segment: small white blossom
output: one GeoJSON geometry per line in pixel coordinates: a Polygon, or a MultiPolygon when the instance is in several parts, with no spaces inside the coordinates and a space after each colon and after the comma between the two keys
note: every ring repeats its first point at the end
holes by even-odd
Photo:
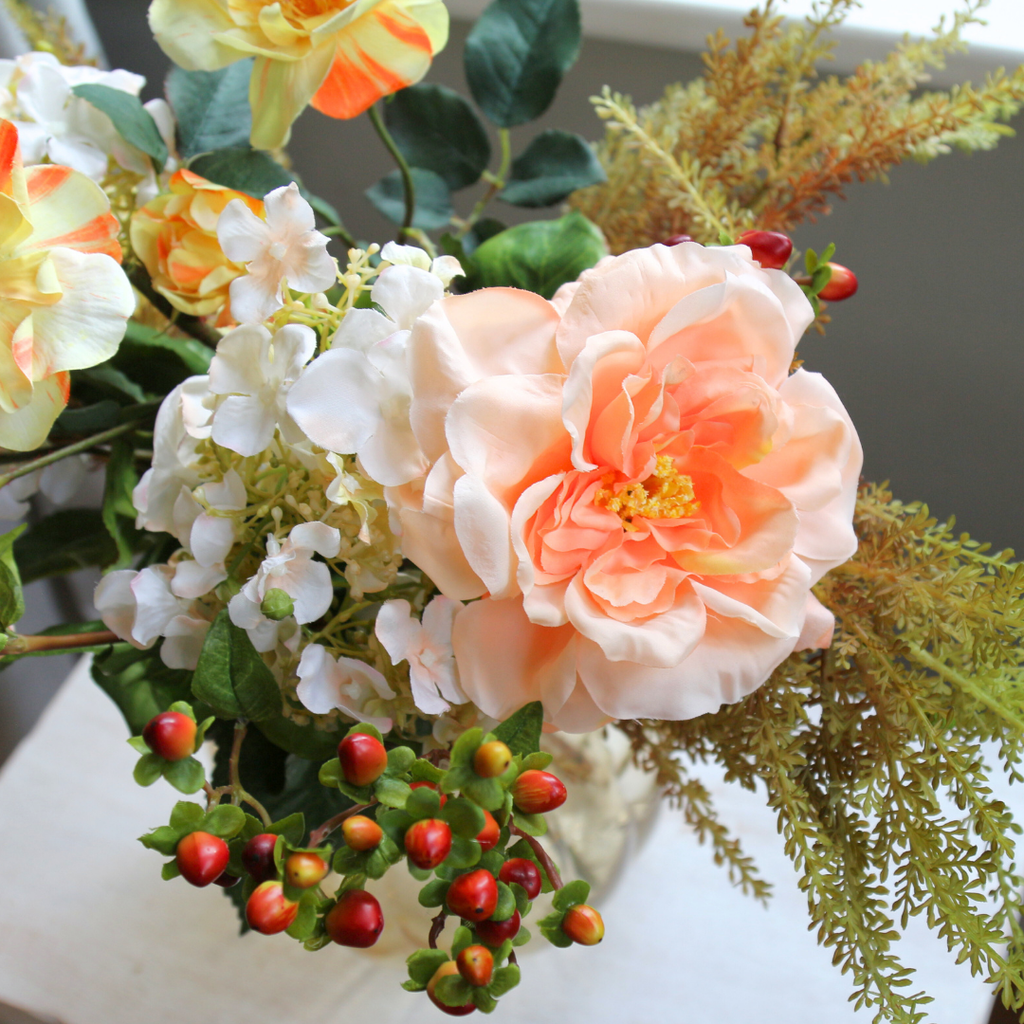
{"type": "Polygon", "coordinates": [[[60,460],[40,470],[15,479],[0,489],[0,521],[19,521],[29,510],[28,500],[39,491],[56,506],[65,505],[78,493],[88,474],[101,465],[91,455],[80,455],[60,460]]]}
{"type": "Polygon", "coordinates": [[[316,336],[314,330],[302,325],[288,324],[272,335],[265,327],[249,325],[236,328],[220,341],[210,367],[209,390],[214,395],[225,396],[218,402],[212,418],[212,437],[215,442],[244,456],[256,455],[268,447],[278,425],[289,426],[285,403],[290,388],[316,349],[316,336]]]}
{"type": "Polygon", "coordinates": [[[385,734],[393,726],[390,718],[375,716],[367,711],[367,704],[374,700],[394,698],[396,695],[380,672],[364,662],[346,657],[335,658],[321,645],[312,642],[303,651],[297,671],[300,680],[295,691],[298,699],[311,713],[323,715],[337,709],[357,721],[373,724],[385,734]]]}
{"type": "Polygon", "coordinates": [[[264,199],[266,220],[259,219],[241,200],[234,200],[225,208],[218,221],[218,239],[225,255],[234,262],[246,264],[248,273],[230,282],[231,313],[241,323],[260,324],[285,304],[287,287],[303,292],[318,293],[332,286],[337,278],[337,262],[327,253],[328,237],[315,230],[315,216],[311,206],[301,196],[294,182],[269,193],[264,199]]]}
{"type": "Polygon", "coordinates": [[[395,665],[408,660],[410,681],[414,703],[425,714],[435,715],[449,711],[450,703],[461,704],[468,700],[458,681],[451,641],[452,626],[455,614],[462,606],[460,602],[438,595],[424,609],[421,622],[413,616],[409,602],[401,599],[383,602],[377,617],[375,633],[395,665]]]}

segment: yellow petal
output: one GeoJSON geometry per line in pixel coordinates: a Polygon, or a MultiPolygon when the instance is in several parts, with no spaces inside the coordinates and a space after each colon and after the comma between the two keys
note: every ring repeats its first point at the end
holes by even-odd
{"type": "Polygon", "coordinates": [[[255,62],[250,83],[250,103],[253,114],[251,145],[258,149],[275,149],[285,144],[290,133],[291,125],[320,87],[330,68],[334,53],[334,45],[328,44],[316,49],[300,61],[281,61],[258,57],[255,62]]]}
{"type": "MultiPolygon", "coordinates": [[[[68,373],[58,373],[36,384],[24,402],[13,411],[0,411],[0,446],[15,451],[29,451],[39,447],[45,440],[55,420],[67,405],[70,388],[70,379],[68,373]]],[[[0,377],[3,376],[2,358],[0,358],[0,377]]]]}
{"type": "Polygon", "coordinates": [[[160,47],[176,63],[187,70],[214,70],[235,62],[244,55],[236,48],[225,44],[220,36],[236,27],[224,5],[214,0],[153,0],[149,10],[149,25],[160,47]]]}

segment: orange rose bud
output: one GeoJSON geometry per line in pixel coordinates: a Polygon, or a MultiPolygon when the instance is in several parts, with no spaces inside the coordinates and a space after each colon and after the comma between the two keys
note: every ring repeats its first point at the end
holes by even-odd
{"type": "Polygon", "coordinates": [[[489,811],[483,810],[485,821],[484,826],[475,838],[480,845],[482,852],[485,853],[494,848],[500,840],[500,828],[493,816],[489,811]]]}
{"type": "Polygon", "coordinates": [[[435,868],[443,862],[451,850],[452,840],[451,829],[447,823],[439,819],[422,819],[410,826],[404,837],[404,846],[409,859],[416,867],[427,870],[435,868]]]}
{"type": "Polygon", "coordinates": [[[529,770],[522,773],[514,783],[511,790],[515,806],[527,814],[546,813],[559,807],[565,802],[567,795],[565,785],[555,776],[543,770],[529,770]]]}
{"type": "Polygon", "coordinates": [[[737,240],[738,244],[747,245],[751,250],[753,258],[761,264],[762,268],[769,269],[782,269],[792,254],[793,244],[790,238],[781,232],[751,230],[742,233],[737,240]]]}
{"type": "Polygon", "coordinates": [[[349,784],[355,786],[366,786],[376,781],[383,773],[387,767],[387,752],[382,743],[373,736],[357,732],[346,736],[338,745],[338,755],[343,775],[349,784]]]}
{"type": "Polygon", "coordinates": [[[443,978],[460,973],[456,961],[447,961],[438,968],[428,984],[426,989],[428,997],[433,1004],[449,1016],[465,1016],[477,1010],[474,1004],[468,1003],[454,1008],[441,1002],[435,994],[436,987],[443,978]]]}
{"type": "Polygon", "coordinates": [[[508,768],[512,761],[512,753],[506,744],[498,740],[483,743],[476,751],[473,761],[473,767],[476,774],[483,778],[492,778],[502,775],[508,768]]]}
{"type": "Polygon", "coordinates": [[[298,852],[290,855],[285,861],[284,870],[285,877],[290,884],[296,887],[306,889],[318,884],[325,878],[329,871],[329,866],[325,860],[316,854],[309,852],[298,852]]]}
{"type": "Polygon", "coordinates": [[[580,904],[571,908],[565,915],[562,925],[562,930],[573,942],[583,945],[595,945],[601,942],[604,936],[604,926],[602,916],[592,907],[585,904],[580,904]]]}
{"type": "Polygon", "coordinates": [[[493,972],[493,955],[487,948],[481,945],[472,945],[463,949],[458,955],[456,961],[458,972],[469,984],[479,987],[489,985],[493,972]]]}
{"type": "Polygon", "coordinates": [[[855,294],[859,285],[858,280],[853,271],[837,263],[831,262],[827,264],[831,269],[832,275],[826,286],[818,293],[820,298],[831,302],[844,300],[855,294]]]}
{"type": "Polygon", "coordinates": [[[342,822],[342,831],[346,844],[352,849],[358,852],[363,852],[374,849],[379,845],[383,837],[383,830],[375,821],[363,815],[356,815],[342,822]]]}
{"type": "Polygon", "coordinates": [[[267,881],[262,883],[253,891],[246,904],[246,920],[252,929],[263,934],[276,934],[286,930],[294,921],[298,912],[298,903],[287,900],[284,895],[282,884],[276,881],[267,881]]]}

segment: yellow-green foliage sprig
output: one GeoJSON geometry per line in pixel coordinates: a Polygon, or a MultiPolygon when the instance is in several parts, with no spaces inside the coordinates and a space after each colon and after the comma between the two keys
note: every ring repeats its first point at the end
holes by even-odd
{"type": "Polygon", "coordinates": [[[926,506],[899,504],[883,485],[862,489],[855,516],[860,543],[856,557],[823,578],[817,594],[837,615],[836,638],[830,650],[793,655],[745,701],[692,721],[619,723],[631,739],[637,761],[654,771],[700,832],[711,840],[716,860],[728,864],[734,881],[759,897],[766,894],[753,866],[717,820],[705,789],[691,774],[694,761],[723,765],[727,778],[753,790],[764,789],[807,899],[812,925],[843,971],[852,974],[856,1004],[877,1007],[875,1021],[921,1024],[929,997],[912,989],[912,970],[901,962],[894,946],[910,917],[921,915],[963,962],[995,985],[1008,1006],[1024,1007],[1024,936],[1020,924],[1022,879],[1014,860],[1018,826],[1006,806],[992,795],[989,741],[995,741],[1002,770],[1019,783],[1024,731],[1024,569],[1010,551],[995,553],[930,517],[926,506]]]}

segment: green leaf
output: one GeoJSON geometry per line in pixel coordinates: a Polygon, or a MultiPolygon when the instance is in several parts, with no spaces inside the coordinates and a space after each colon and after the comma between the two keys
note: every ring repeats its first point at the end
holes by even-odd
{"type": "Polygon", "coordinates": [[[556,130],[547,130],[536,136],[527,148],[512,164],[511,174],[505,187],[497,197],[510,204],[529,208],[544,207],[559,203],[576,190],[606,181],[606,174],[590,145],[579,135],[556,130]]]}
{"type": "Polygon", "coordinates": [[[388,765],[386,771],[391,775],[400,775],[408,772],[417,759],[413,749],[403,746],[391,748],[388,752],[388,765]]]}
{"type": "Polygon", "coordinates": [[[165,760],[154,753],[145,753],[136,763],[133,773],[134,782],[143,787],[147,787],[155,783],[164,773],[164,769],[167,764],[165,760]]]}
{"type": "Polygon", "coordinates": [[[565,933],[562,928],[562,923],[564,919],[564,912],[556,910],[539,921],[538,926],[541,933],[552,944],[560,948],[567,948],[572,945],[572,941],[565,933]]]}
{"type": "Polygon", "coordinates": [[[308,893],[299,901],[299,908],[295,920],[285,931],[290,937],[299,941],[304,941],[312,936],[316,928],[317,912],[315,898],[308,898],[314,894],[308,893]]]}
{"type": "Polygon", "coordinates": [[[265,152],[241,147],[229,147],[204,153],[190,162],[189,169],[213,182],[262,200],[266,194],[275,189],[290,184],[294,179],[290,173],[265,152]]]}
{"type": "Polygon", "coordinates": [[[474,940],[472,931],[464,925],[460,925],[454,932],[452,940],[451,955],[454,960],[462,950],[472,944],[474,940]]]}
{"type": "Polygon", "coordinates": [[[541,814],[528,814],[519,810],[515,810],[515,824],[524,832],[531,836],[542,836],[546,834],[548,827],[546,818],[541,814]]]}
{"type": "Polygon", "coordinates": [[[205,771],[201,763],[191,756],[178,761],[167,763],[163,772],[165,780],[179,791],[185,794],[191,794],[201,790],[206,779],[205,771]]]}
{"type": "Polygon", "coordinates": [[[445,772],[428,761],[422,758],[418,758],[413,763],[410,769],[410,773],[411,781],[415,782],[420,781],[427,781],[436,784],[440,782],[445,776],[445,772]]]}
{"type": "Polygon", "coordinates": [[[333,758],[320,766],[318,773],[318,779],[321,784],[328,787],[336,787],[343,778],[340,762],[339,758],[333,758]]]}
{"type": "Polygon", "coordinates": [[[181,873],[176,861],[172,860],[163,864],[161,871],[161,876],[163,880],[168,881],[173,879],[179,877],[181,873]]]}
{"type": "Polygon", "coordinates": [[[405,832],[414,820],[406,811],[393,809],[377,813],[376,820],[382,829],[399,848],[403,845],[405,832]]]}
{"type": "Polygon", "coordinates": [[[518,965],[511,964],[496,969],[492,976],[492,980],[488,988],[491,994],[496,997],[501,997],[520,983],[521,974],[518,965]]]}
{"type": "Polygon", "coordinates": [[[298,847],[302,842],[306,834],[305,819],[303,812],[295,812],[268,826],[261,826],[260,831],[282,836],[291,847],[298,847]]]}
{"type": "Polygon", "coordinates": [[[472,255],[483,242],[507,229],[508,225],[494,218],[482,218],[474,223],[473,227],[463,236],[462,241],[464,252],[467,257],[472,255]]]}
{"type": "Polygon", "coordinates": [[[491,159],[491,146],[485,129],[468,101],[452,90],[437,84],[418,84],[394,93],[384,107],[385,121],[390,133],[409,164],[413,167],[434,172],[444,180],[449,190],[459,190],[477,182],[491,159]]]}
{"type": "Polygon", "coordinates": [[[487,989],[482,987],[472,988],[472,1001],[474,1005],[484,1013],[491,1013],[497,1008],[497,1002],[489,993],[487,989]]]}
{"type": "Polygon", "coordinates": [[[75,371],[73,382],[77,390],[84,382],[87,386],[87,393],[94,393],[99,396],[108,396],[116,400],[121,400],[121,404],[127,404],[122,399],[129,399],[131,403],[143,403],[147,396],[142,388],[108,360],[108,361],[86,369],[75,371]]]}
{"type": "Polygon", "coordinates": [[[471,765],[476,751],[482,743],[484,735],[482,728],[475,727],[465,731],[455,742],[450,753],[450,762],[452,766],[467,767],[471,765]]]}
{"type": "Polygon", "coordinates": [[[497,778],[487,778],[471,777],[465,781],[461,787],[463,793],[480,806],[491,811],[497,810],[503,805],[505,798],[505,793],[497,778]]]}
{"type": "Polygon", "coordinates": [[[254,648],[245,631],[232,623],[225,608],[218,615],[206,636],[192,680],[192,690],[196,697],[208,704],[218,717],[229,718],[243,717],[253,722],[280,716],[281,698],[278,686],[272,672],[254,648]]]}
{"type": "Polygon", "coordinates": [[[118,132],[125,141],[152,157],[155,170],[159,173],[163,170],[169,155],[167,146],[160,134],[155,121],[137,97],[121,90],[98,84],[83,84],[72,87],[74,94],[88,102],[110,118],[118,132]]]}
{"type": "Polygon", "coordinates": [[[440,813],[440,797],[436,790],[426,787],[420,787],[411,791],[405,802],[405,811],[415,819],[436,818],[440,813]]]}
{"type": "Polygon", "coordinates": [[[194,339],[186,337],[175,337],[132,320],[128,322],[125,337],[110,363],[152,393],[159,394],[166,393],[189,376],[207,373],[214,353],[211,349],[194,339]]]}
{"type": "MultiPolygon", "coordinates": [[[[443,178],[429,170],[413,167],[410,172],[415,192],[415,206],[412,226],[425,230],[434,230],[448,225],[454,213],[449,194],[448,186],[443,178]]],[[[396,224],[403,224],[405,216],[405,191],[400,172],[396,170],[390,173],[364,192],[367,197],[380,213],[396,224]]]]}
{"type": "Polygon", "coordinates": [[[127,741],[132,748],[142,756],[151,752],[149,746],[141,736],[132,736],[127,741]]]}
{"type": "Polygon", "coordinates": [[[138,482],[138,476],[135,470],[135,447],[132,438],[121,436],[112,443],[110,457],[107,464],[102,512],[103,521],[117,548],[117,557],[107,570],[122,569],[131,564],[136,533],[134,523],[137,513],[132,500],[132,493],[138,482]]]}
{"type": "Polygon", "coordinates": [[[522,925],[512,941],[512,945],[515,947],[519,947],[525,945],[532,939],[532,935],[528,928],[522,925]]]}
{"type": "Polygon", "coordinates": [[[104,524],[101,511],[93,509],[64,509],[54,513],[29,526],[28,530],[15,542],[14,553],[21,571],[22,581],[27,584],[41,578],[68,573],[83,568],[111,564],[117,557],[117,547],[104,524]]]}
{"type": "Polygon", "coordinates": [[[444,950],[423,948],[416,951],[407,958],[406,963],[410,979],[414,983],[418,985],[420,989],[425,988],[436,972],[438,968],[449,960],[449,956],[444,950]]]}
{"type": "Polygon", "coordinates": [[[378,802],[386,806],[397,808],[405,807],[407,800],[412,792],[408,784],[400,780],[387,776],[382,776],[375,784],[373,790],[378,802]]]}
{"type": "Polygon", "coordinates": [[[496,921],[501,921],[508,920],[518,908],[516,898],[510,887],[503,882],[498,881],[497,885],[498,889],[498,901],[495,909],[492,915],[492,919],[496,921]]]}
{"type": "Polygon", "coordinates": [[[485,820],[483,812],[477,804],[465,798],[450,798],[440,812],[440,817],[449,824],[454,834],[469,839],[475,839],[484,826],[485,820]]]}
{"type": "Polygon", "coordinates": [[[0,536],[0,625],[6,628],[17,622],[24,613],[25,607],[21,579],[14,551],[15,542],[27,528],[22,524],[11,531],[0,536]]]}
{"type": "Polygon", "coordinates": [[[172,810],[170,818],[170,827],[180,835],[200,829],[205,813],[201,805],[190,801],[178,801],[172,810]]]}
{"type": "Polygon", "coordinates": [[[608,253],[601,231],[580,213],[573,211],[557,220],[531,222],[513,227],[487,240],[472,254],[478,282],[483,286],[508,286],[524,288],[550,299],[562,284],[573,281],[608,253]]]}
{"type": "Polygon", "coordinates": [[[515,907],[523,918],[528,914],[531,907],[531,902],[525,889],[518,883],[513,882],[509,886],[515,900],[515,907]]]}
{"type": "Polygon", "coordinates": [[[472,1000],[473,988],[458,974],[454,974],[443,977],[434,989],[434,994],[438,1000],[448,1006],[457,1007],[464,1005],[472,1000]]]}
{"type": "Polygon", "coordinates": [[[528,756],[538,751],[543,723],[543,705],[539,700],[525,705],[497,727],[494,731],[495,737],[505,743],[515,755],[528,756]]]}
{"type": "Polygon", "coordinates": [[[201,828],[205,831],[224,839],[231,839],[240,833],[245,823],[245,812],[238,806],[230,804],[221,804],[211,809],[203,818],[201,828]]]}
{"type": "Polygon", "coordinates": [[[544,770],[549,766],[553,759],[553,755],[545,751],[538,751],[524,757],[520,765],[520,771],[524,772],[528,770],[544,770]]]}
{"type": "Polygon", "coordinates": [[[340,731],[326,731],[315,728],[312,723],[305,725],[300,725],[284,717],[278,704],[278,713],[276,717],[270,717],[254,724],[259,731],[276,746],[306,760],[320,762],[332,757],[336,754],[338,744],[342,736],[340,731]]]}
{"type": "Polygon", "coordinates": [[[174,856],[181,834],[174,826],[161,826],[138,839],[148,849],[152,849],[166,856],[174,856]]]}
{"type": "Polygon", "coordinates": [[[472,867],[478,862],[481,856],[481,845],[473,839],[469,839],[458,835],[453,835],[451,850],[444,862],[445,866],[461,869],[472,867]]]}
{"type": "Polygon", "coordinates": [[[578,0],[494,0],[474,25],[465,44],[464,58],[467,81],[474,98],[487,117],[499,127],[509,128],[526,123],[540,116],[552,102],[565,72],[575,63],[580,50],[581,30],[578,0]]]}
{"type": "Polygon", "coordinates": [[[58,417],[54,425],[56,432],[86,436],[106,430],[120,423],[122,406],[113,400],[105,399],[87,406],[75,409],[66,408],[58,417]]]}
{"type": "Polygon", "coordinates": [[[378,728],[370,723],[358,723],[350,728],[345,735],[362,734],[369,735],[383,743],[384,737],[378,728]]]}
{"type": "Polygon", "coordinates": [[[440,907],[444,905],[449,883],[443,879],[432,879],[419,891],[418,900],[421,906],[429,908],[440,907]]]}
{"type": "Polygon", "coordinates": [[[552,902],[554,909],[563,913],[572,907],[584,903],[589,895],[591,886],[586,881],[579,879],[568,883],[556,892],[552,902]]]}
{"type": "Polygon", "coordinates": [[[149,720],[176,700],[186,699],[191,696],[190,685],[191,673],[167,668],[161,661],[157,647],[141,651],[126,645],[115,645],[93,657],[91,670],[94,681],[109,695],[122,712],[132,733],[140,735],[149,720]]]}
{"type": "Polygon", "coordinates": [[[254,60],[244,59],[217,71],[188,71],[174,66],[166,80],[166,94],[177,120],[179,153],[186,159],[208,151],[248,144],[252,121],[249,100],[249,84],[254,60]]]}

